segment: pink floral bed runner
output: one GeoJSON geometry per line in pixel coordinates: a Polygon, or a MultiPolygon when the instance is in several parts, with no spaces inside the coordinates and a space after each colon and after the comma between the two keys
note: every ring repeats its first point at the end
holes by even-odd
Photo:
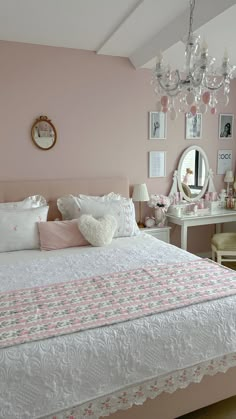
{"type": "Polygon", "coordinates": [[[0,293],[0,347],[5,347],[13,345],[80,331],[121,322],[218,298],[229,296],[236,293],[236,272],[208,260],[202,259],[192,262],[168,265],[164,264],[158,265],[83,279],[45,286],[0,293]]]}

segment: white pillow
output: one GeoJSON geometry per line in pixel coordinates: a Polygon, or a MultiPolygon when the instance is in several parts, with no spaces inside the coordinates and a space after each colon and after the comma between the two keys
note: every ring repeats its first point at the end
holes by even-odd
{"type": "Polygon", "coordinates": [[[90,215],[85,214],[78,218],[78,223],[79,229],[82,234],[87,241],[94,246],[102,246],[110,244],[114,235],[114,233],[117,227],[117,223],[115,218],[111,215],[107,215],[98,219],[96,219],[90,215]]]}
{"type": "MultiPolygon", "coordinates": [[[[58,198],[57,201],[57,206],[59,210],[62,215],[62,219],[65,220],[69,220],[74,219],[79,217],[79,209],[77,205],[75,205],[74,197],[72,194],[58,198]]],[[[92,202],[97,201],[102,202],[112,200],[119,200],[121,199],[121,195],[112,192],[108,194],[103,196],[97,196],[85,195],[81,194],[75,197],[84,200],[88,200],[92,202]]]]}
{"type": "Polygon", "coordinates": [[[84,200],[77,197],[73,197],[74,202],[80,215],[87,214],[91,215],[96,218],[104,217],[106,214],[112,215],[116,218],[117,226],[114,237],[125,237],[134,236],[140,234],[135,218],[135,212],[134,205],[132,199],[123,198],[119,200],[96,201],[92,200],[84,200]]]}
{"type": "Polygon", "coordinates": [[[79,217],[79,208],[75,206],[73,195],[66,195],[68,196],[64,196],[57,199],[57,206],[62,216],[62,220],[70,220],[75,219],[79,217]]]}
{"type": "Polygon", "coordinates": [[[109,192],[111,193],[101,196],[88,195],[80,194],[79,193],[78,198],[85,199],[89,199],[99,201],[114,200],[120,200],[122,198],[120,194],[117,194],[113,192],[109,192]]]}
{"type": "Polygon", "coordinates": [[[4,252],[11,251],[29,249],[35,249],[40,247],[39,238],[38,227],[37,223],[43,221],[47,221],[48,206],[40,206],[42,207],[27,209],[13,209],[9,208],[0,210],[0,252],[4,252]]]}
{"type": "Polygon", "coordinates": [[[24,200],[16,202],[8,202],[0,203],[0,210],[3,209],[27,209],[34,208],[47,205],[46,199],[43,196],[39,195],[35,195],[25,198],[24,200]]]}

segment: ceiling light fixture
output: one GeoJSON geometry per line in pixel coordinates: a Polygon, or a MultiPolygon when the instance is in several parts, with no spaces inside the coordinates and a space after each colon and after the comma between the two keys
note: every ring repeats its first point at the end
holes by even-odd
{"type": "Polygon", "coordinates": [[[230,65],[227,50],[225,51],[220,68],[215,68],[215,58],[208,56],[208,46],[204,40],[200,46],[200,36],[193,35],[193,15],[195,4],[195,0],[190,0],[190,9],[189,28],[185,50],[185,67],[183,71],[177,70],[171,70],[170,66],[164,66],[163,61],[162,52],[158,54],[156,65],[153,76],[152,83],[155,87],[154,89],[159,97],[157,104],[157,111],[170,112],[170,117],[173,121],[177,116],[177,112],[189,112],[190,116],[194,115],[198,112],[205,114],[208,110],[214,115],[216,112],[216,107],[218,102],[222,103],[226,106],[229,100],[228,95],[230,91],[230,81],[234,76],[236,66],[230,65]]]}

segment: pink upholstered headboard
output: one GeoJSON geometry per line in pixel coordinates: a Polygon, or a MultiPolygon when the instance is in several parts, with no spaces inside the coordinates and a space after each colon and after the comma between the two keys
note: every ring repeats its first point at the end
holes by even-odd
{"type": "Polygon", "coordinates": [[[129,185],[128,178],[124,177],[113,177],[115,178],[77,179],[47,180],[38,180],[26,181],[22,180],[16,181],[0,181],[0,202],[9,202],[22,200],[28,196],[39,194],[44,196],[47,200],[50,206],[48,218],[49,220],[53,220],[56,218],[60,218],[60,214],[57,209],[56,200],[61,196],[69,194],[79,195],[77,194],[102,195],[111,192],[119,193],[125,197],[129,197],[129,185]]]}

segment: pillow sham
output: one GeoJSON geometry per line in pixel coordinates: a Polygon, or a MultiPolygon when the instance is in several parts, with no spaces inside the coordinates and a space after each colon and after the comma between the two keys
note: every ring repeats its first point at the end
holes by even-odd
{"type": "Polygon", "coordinates": [[[62,220],[70,220],[75,219],[79,217],[79,208],[75,206],[74,200],[73,199],[73,195],[67,195],[57,199],[57,205],[58,209],[62,216],[62,220]]]}
{"type": "Polygon", "coordinates": [[[117,227],[117,223],[115,217],[111,215],[106,215],[98,219],[96,219],[90,215],[85,214],[78,218],[78,226],[80,230],[83,235],[88,241],[90,243],[94,246],[104,246],[110,244],[114,235],[115,231],[117,227]]]}
{"type": "Polygon", "coordinates": [[[46,199],[43,196],[39,195],[35,195],[25,198],[24,200],[15,202],[8,202],[0,203],[0,210],[3,209],[28,209],[43,206],[47,205],[46,199]]]}
{"type": "Polygon", "coordinates": [[[117,194],[113,192],[109,192],[111,193],[101,196],[89,195],[79,194],[77,198],[86,199],[90,200],[88,199],[99,201],[104,201],[112,199],[113,200],[120,200],[122,198],[120,194],[117,194]]]}
{"type": "MultiPolygon", "coordinates": [[[[78,218],[80,214],[79,213],[79,209],[77,205],[75,205],[74,199],[74,195],[70,194],[65,196],[64,196],[57,199],[57,205],[59,211],[60,211],[63,220],[70,220],[78,218]]],[[[119,200],[121,199],[121,195],[111,192],[111,193],[101,196],[97,196],[87,195],[81,194],[75,197],[83,200],[87,200],[92,202],[96,201],[101,202],[112,200],[119,200]]]]}
{"type": "Polygon", "coordinates": [[[80,231],[78,227],[78,219],[74,220],[57,221],[39,222],[38,227],[40,239],[40,249],[48,251],[53,250],[71,247],[75,247],[87,245],[89,244],[80,231]]]}
{"type": "Polygon", "coordinates": [[[140,234],[140,232],[135,219],[135,212],[134,205],[132,199],[128,198],[123,198],[119,200],[109,200],[101,202],[100,201],[84,200],[77,197],[73,197],[74,203],[80,215],[87,214],[91,215],[96,218],[104,217],[106,214],[112,215],[115,217],[117,224],[116,230],[114,234],[114,238],[119,237],[125,237],[134,236],[140,234]]]}
{"type": "Polygon", "coordinates": [[[48,212],[48,206],[40,206],[42,207],[27,209],[13,209],[15,208],[1,209],[0,212],[0,252],[3,252],[19,250],[35,249],[39,248],[39,235],[38,231],[37,222],[42,221],[46,221],[48,212]]]}

